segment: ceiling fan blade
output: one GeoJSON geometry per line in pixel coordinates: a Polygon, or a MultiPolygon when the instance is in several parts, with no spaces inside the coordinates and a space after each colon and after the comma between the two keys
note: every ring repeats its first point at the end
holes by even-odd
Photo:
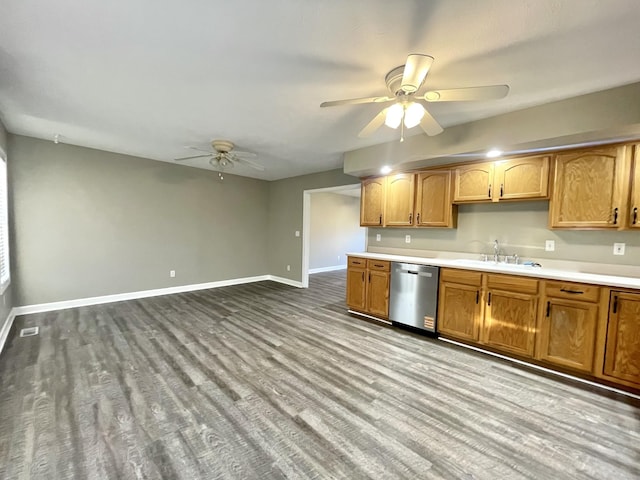
{"type": "Polygon", "coordinates": [[[433,62],[434,58],[428,55],[416,54],[410,54],[407,59],[404,69],[401,85],[401,89],[406,93],[412,93],[417,91],[423,83],[425,79],[430,67],[433,62]]]}
{"type": "Polygon", "coordinates": [[[474,87],[438,90],[425,92],[424,99],[429,102],[471,101],[490,100],[505,98],[509,91],[509,85],[495,85],[491,86],[474,87]]]}
{"type": "Polygon", "coordinates": [[[230,153],[235,156],[249,158],[256,158],[257,156],[258,155],[252,152],[242,151],[234,150],[230,153]]]}
{"type": "Polygon", "coordinates": [[[424,114],[420,122],[420,126],[426,134],[430,136],[434,136],[439,134],[443,132],[443,128],[435,119],[426,108],[424,114]]]}
{"type": "Polygon", "coordinates": [[[212,156],[211,152],[206,154],[204,154],[192,156],[177,158],[174,159],[174,161],[182,161],[192,159],[212,156]]]}
{"type": "Polygon", "coordinates": [[[367,137],[384,124],[388,108],[385,108],[380,112],[359,132],[358,137],[363,138],[367,137]]]}
{"type": "Polygon", "coordinates": [[[236,156],[232,157],[232,162],[236,162],[246,165],[252,168],[260,171],[264,171],[265,167],[261,165],[241,157],[236,156]]]}
{"type": "Polygon", "coordinates": [[[395,97],[382,96],[378,97],[367,97],[363,98],[349,99],[333,101],[329,101],[321,103],[320,107],[327,107],[345,105],[350,105],[372,103],[382,103],[391,101],[395,100],[395,97]]]}
{"type": "Polygon", "coordinates": [[[197,151],[209,153],[213,155],[213,153],[210,149],[208,150],[202,149],[198,147],[191,146],[187,146],[183,148],[195,150],[197,151]]]}

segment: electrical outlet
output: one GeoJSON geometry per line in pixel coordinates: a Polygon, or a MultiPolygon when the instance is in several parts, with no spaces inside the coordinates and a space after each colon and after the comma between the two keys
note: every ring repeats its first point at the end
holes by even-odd
{"type": "Polygon", "coordinates": [[[381,241],[381,234],[376,234],[376,241],[379,241],[377,242],[381,241]]]}
{"type": "Polygon", "coordinates": [[[410,242],[411,244],[411,237],[410,235],[406,235],[405,238],[405,243],[409,244],[410,242]]]}
{"type": "Polygon", "coordinates": [[[616,255],[625,255],[625,243],[614,243],[613,246],[613,254],[616,255]]]}
{"type": "Polygon", "coordinates": [[[339,263],[341,258],[339,254],[337,257],[337,260],[339,263]]]}
{"type": "Polygon", "coordinates": [[[555,249],[555,241],[553,240],[546,240],[545,243],[545,251],[554,251],[555,249]]]}
{"type": "Polygon", "coordinates": [[[287,265],[286,268],[287,271],[290,271],[291,270],[291,266],[289,265],[287,265]]]}
{"type": "Polygon", "coordinates": [[[171,278],[173,278],[177,275],[176,274],[175,270],[170,270],[170,274],[169,272],[171,278]]]}
{"type": "Polygon", "coordinates": [[[300,237],[300,231],[296,230],[295,233],[295,237],[300,237]]]}

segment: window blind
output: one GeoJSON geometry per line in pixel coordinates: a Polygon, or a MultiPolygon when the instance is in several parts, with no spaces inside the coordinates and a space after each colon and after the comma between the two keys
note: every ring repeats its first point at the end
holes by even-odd
{"type": "Polygon", "coordinates": [[[6,160],[0,154],[0,294],[3,294],[10,282],[9,249],[8,216],[8,196],[7,173],[7,165],[6,160]]]}

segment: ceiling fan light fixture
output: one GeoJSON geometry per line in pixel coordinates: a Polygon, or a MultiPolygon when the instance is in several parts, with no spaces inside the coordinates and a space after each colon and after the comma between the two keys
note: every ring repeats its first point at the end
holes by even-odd
{"type": "Polygon", "coordinates": [[[425,113],[425,109],[422,105],[418,103],[413,102],[406,108],[404,118],[404,123],[407,128],[412,128],[418,125],[422,119],[425,113]]]}
{"type": "Polygon", "coordinates": [[[385,125],[393,129],[397,129],[402,121],[404,114],[404,109],[403,104],[397,103],[388,108],[385,121],[385,125]]]}

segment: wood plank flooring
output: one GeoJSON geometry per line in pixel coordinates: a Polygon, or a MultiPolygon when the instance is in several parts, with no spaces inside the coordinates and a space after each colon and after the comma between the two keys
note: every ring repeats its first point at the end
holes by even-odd
{"type": "Polygon", "coordinates": [[[0,361],[0,479],[270,479],[293,478],[398,479],[640,479],[640,406],[628,399],[599,393],[423,336],[349,316],[344,303],[345,272],[333,272],[313,275],[307,290],[266,282],[18,317],[0,361]],[[18,329],[40,325],[39,337],[18,338],[18,329]]]}

